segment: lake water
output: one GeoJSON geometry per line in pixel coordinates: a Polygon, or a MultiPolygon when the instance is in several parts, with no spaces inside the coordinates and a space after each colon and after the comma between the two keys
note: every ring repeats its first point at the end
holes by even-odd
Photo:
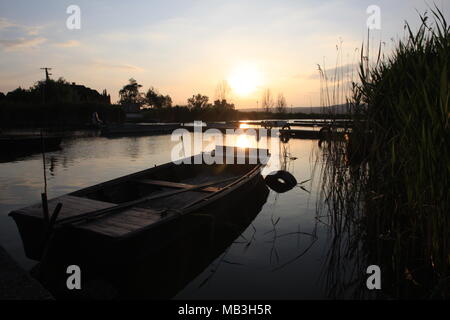
{"type": "MultiPolygon", "coordinates": [[[[261,209],[254,219],[236,239],[232,239],[224,250],[205,267],[196,271],[196,275],[170,296],[181,299],[195,299],[199,298],[214,299],[264,298],[277,299],[308,299],[327,298],[330,289],[326,282],[327,274],[327,256],[331,241],[329,229],[316,213],[320,182],[320,164],[316,163],[314,155],[319,152],[317,140],[292,139],[284,144],[272,144],[272,153],[278,157],[278,153],[284,155],[279,165],[294,175],[298,182],[310,180],[281,195],[271,190],[261,209]]],[[[60,150],[46,153],[48,192],[50,198],[117,177],[171,161],[171,149],[177,142],[172,142],[170,135],[113,138],[97,137],[84,137],[63,139],[60,150]]],[[[23,267],[30,270],[36,263],[26,258],[16,226],[8,214],[12,210],[38,202],[43,191],[43,170],[42,155],[36,154],[0,163],[0,242],[23,267]]],[[[254,137],[232,136],[231,140],[238,144],[246,141],[255,144],[254,137]]],[[[155,290],[151,286],[137,290],[136,297],[146,297],[145,290],[155,290]]]]}

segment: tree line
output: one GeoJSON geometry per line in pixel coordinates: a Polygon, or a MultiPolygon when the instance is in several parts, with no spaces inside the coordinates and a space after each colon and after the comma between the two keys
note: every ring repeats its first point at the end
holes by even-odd
{"type": "MultiPolygon", "coordinates": [[[[119,104],[124,106],[133,105],[139,107],[136,109],[144,109],[153,108],[157,109],[174,107],[173,106],[172,98],[168,95],[160,94],[156,88],[151,87],[144,93],[140,92],[142,85],[138,83],[134,78],[131,78],[127,84],[122,87],[119,92],[119,104]]],[[[196,110],[196,111],[209,109],[226,110],[234,110],[235,108],[234,104],[227,101],[226,88],[223,84],[219,84],[217,91],[218,95],[216,100],[211,103],[209,101],[209,97],[199,93],[187,99],[187,104],[184,106],[176,106],[179,108],[185,107],[191,110],[196,110]]]]}
{"type": "Polygon", "coordinates": [[[84,127],[90,124],[91,115],[96,111],[105,122],[122,122],[125,118],[125,114],[120,106],[111,104],[110,97],[106,90],[101,93],[85,86],[68,82],[61,77],[57,80],[49,79],[39,81],[28,89],[25,89],[20,87],[5,94],[0,92],[0,129],[12,127],[44,127],[75,128],[84,127]]]}
{"type": "MultiPolygon", "coordinates": [[[[124,106],[133,105],[137,107],[136,110],[150,108],[160,109],[173,107],[172,102],[172,98],[168,95],[161,94],[154,87],[150,87],[145,94],[139,91],[143,87],[132,77],[127,84],[119,91],[119,104],[124,106]]],[[[225,110],[235,110],[235,105],[227,101],[231,90],[226,80],[222,80],[217,84],[215,95],[215,100],[211,103],[208,96],[198,93],[187,99],[187,105],[177,107],[186,107],[191,110],[204,110],[208,109],[225,110]]],[[[286,99],[283,93],[279,93],[274,100],[270,89],[265,89],[262,94],[261,103],[262,111],[268,113],[275,112],[281,114],[286,113],[287,109],[287,104],[286,99]]]]}
{"type": "Polygon", "coordinates": [[[67,82],[64,78],[60,78],[56,81],[51,79],[39,81],[28,89],[24,89],[20,87],[7,93],[6,95],[0,92],[0,103],[21,103],[39,105],[37,104],[52,103],[93,103],[110,104],[110,96],[105,89],[101,94],[97,91],[81,85],[67,82]]]}
{"type": "MultiPolygon", "coordinates": [[[[24,89],[20,87],[6,94],[0,93],[0,103],[42,104],[45,103],[100,103],[111,104],[110,95],[104,90],[101,95],[95,90],[74,83],[70,83],[60,77],[57,81],[50,79],[39,81],[33,86],[28,89],[24,89]]],[[[173,107],[173,103],[172,98],[168,95],[161,94],[156,88],[151,87],[144,93],[140,91],[142,87],[135,79],[131,78],[128,83],[119,90],[119,105],[124,107],[135,106],[135,111],[151,108],[157,109],[173,107]]],[[[222,80],[217,84],[215,95],[215,100],[211,102],[208,96],[198,93],[187,99],[186,105],[177,107],[185,107],[191,110],[197,111],[210,109],[222,111],[235,109],[235,105],[228,100],[231,90],[226,80],[222,80]]],[[[262,111],[267,113],[275,111],[278,113],[285,113],[287,109],[286,99],[282,93],[278,94],[277,98],[273,99],[270,89],[266,89],[263,93],[261,100],[262,111]]]]}
{"type": "Polygon", "coordinates": [[[107,123],[124,121],[126,112],[140,112],[145,121],[184,122],[195,120],[216,121],[271,119],[275,116],[283,119],[295,117],[300,118],[306,118],[310,116],[301,113],[297,114],[286,113],[287,105],[284,95],[280,92],[275,99],[269,89],[264,90],[260,101],[261,108],[256,112],[237,111],[234,104],[229,101],[231,90],[226,80],[220,81],[216,88],[214,100],[200,93],[193,95],[187,99],[185,105],[173,105],[173,100],[169,95],[160,93],[156,88],[151,87],[145,92],[141,92],[143,86],[132,78],[119,91],[119,101],[115,104],[111,104],[110,96],[104,89],[101,94],[95,90],[59,78],[58,80],[47,79],[38,82],[28,89],[18,88],[6,94],[0,93],[0,111],[1,119],[0,123],[1,127],[16,126],[83,126],[89,123],[93,112],[97,112],[102,120],[107,123]]]}

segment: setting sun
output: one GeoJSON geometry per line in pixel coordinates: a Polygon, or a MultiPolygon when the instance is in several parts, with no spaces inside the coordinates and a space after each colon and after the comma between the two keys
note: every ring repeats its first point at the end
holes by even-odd
{"type": "Polygon", "coordinates": [[[256,91],[258,87],[262,85],[263,78],[261,73],[256,66],[250,65],[241,65],[236,67],[231,73],[228,78],[228,82],[233,92],[238,95],[242,96],[246,96],[256,91]]]}

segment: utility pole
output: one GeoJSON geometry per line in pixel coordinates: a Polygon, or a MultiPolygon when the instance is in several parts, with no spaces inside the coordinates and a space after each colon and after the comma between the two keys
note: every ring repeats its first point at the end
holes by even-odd
{"type": "Polygon", "coordinates": [[[52,68],[44,67],[39,69],[44,70],[45,70],[46,80],[47,81],[51,80],[50,79],[49,76],[52,75],[52,74],[47,71],[52,70],[52,68]]]}
{"type": "MultiPolygon", "coordinates": [[[[41,127],[40,135],[41,135],[42,157],[43,161],[44,181],[44,193],[41,194],[42,205],[44,217],[44,221],[49,224],[49,213],[48,209],[47,190],[46,164],[45,153],[45,149],[43,131],[41,127]]],[[[49,76],[52,75],[48,72],[52,68],[44,67],[39,69],[44,70],[45,70],[46,80],[43,90],[43,94],[42,99],[44,104],[46,101],[46,92],[48,83],[50,79],[49,76]]],[[[55,212],[60,210],[60,205],[62,204],[58,204],[59,209],[55,210],[54,214],[55,212]]]]}
{"type": "Polygon", "coordinates": [[[47,72],[50,70],[52,70],[52,68],[44,67],[39,69],[44,70],[45,70],[46,80],[45,84],[44,85],[43,93],[42,98],[43,103],[47,102],[46,101],[46,97],[47,85],[49,82],[51,73],[47,72]]]}

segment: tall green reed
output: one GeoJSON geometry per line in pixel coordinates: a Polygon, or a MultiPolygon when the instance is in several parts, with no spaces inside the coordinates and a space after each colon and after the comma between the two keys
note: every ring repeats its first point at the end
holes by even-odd
{"type": "MultiPolygon", "coordinates": [[[[449,79],[450,43],[449,28],[441,11],[437,8],[430,10],[434,19],[431,24],[427,13],[420,17],[422,23],[416,33],[406,24],[407,38],[398,42],[393,52],[385,59],[381,58],[381,43],[375,63],[371,65],[362,47],[359,68],[359,82],[353,84],[348,104],[353,120],[352,132],[348,141],[328,141],[324,150],[323,193],[334,234],[338,238],[345,238],[346,255],[354,254],[358,250],[365,252],[365,261],[379,265],[384,271],[385,294],[391,297],[426,297],[431,298],[448,297],[450,256],[449,245],[450,168],[449,155],[449,79]]],[[[331,252],[330,264],[336,269],[335,252],[331,252]]],[[[341,249],[341,243],[333,248],[341,249]]]]}

